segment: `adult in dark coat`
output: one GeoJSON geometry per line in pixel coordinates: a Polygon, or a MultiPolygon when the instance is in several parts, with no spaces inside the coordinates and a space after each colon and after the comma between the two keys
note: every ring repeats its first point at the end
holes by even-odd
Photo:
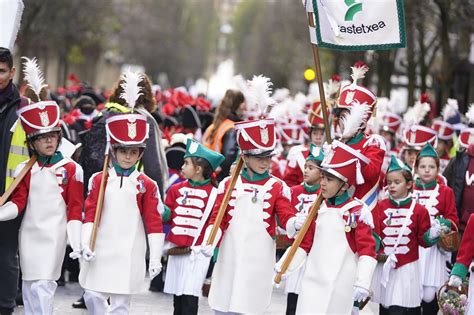
{"type": "MultiPolygon", "coordinates": [[[[12,56],[9,50],[5,48],[0,48],[0,196],[5,192],[7,172],[7,164],[12,135],[11,129],[17,119],[16,111],[22,102],[17,88],[12,81],[15,71],[13,65],[12,56]]],[[[16,299],[19,271],[19,266],[17,253],[18,249],[18,232],[20,224],[20,217],[10,221],[0,222],[0,315],[12,314],[16,299]]]]}

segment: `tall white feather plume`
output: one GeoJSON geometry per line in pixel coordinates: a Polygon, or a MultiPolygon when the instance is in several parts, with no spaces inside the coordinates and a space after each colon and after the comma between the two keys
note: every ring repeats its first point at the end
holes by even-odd
{"type": "Polygon", "coordinates": [[[28,87],[37,95],[38,99],[40,99],[40,94],[42,89],[48,86],[44,82],[44,77],[42,72],[37,63],[37,59],[35,57],[31,59],[24,57],[21,58],[26,61],[23,64],[24,79],[27,83],[28,87]]]}
{"type": "Polygon", "coordinates": [[[300,92],[295,95],[291,107],[289,107],[289,111],[290,117],[294,117],[298,116],[302,114],[305,108],[307,99],[306,100],[306,96],[302,93],[300,92]]]}
{"type": "Polygon", "coordinates": [[[473,103],[471,104],[470,104],[469,108],[465,115],[468,120],[468,121],[470,124],[474,124],[474,103],[473,103]]]}
{"type": "Polygon", "coordinates": [[[352,71],[351,77],[353,80],[353,84],[357,83],[357,80],[364,78],[366,73],[369,69],[369,68],[365,63],[361,62],[357,62],[354,66],[351,67],[352,71]]]}
{"type": "Polygon", "coordinates": [[[248,105],[251,110],[255,110],[263,114],[267,111],[267,107],[274,105],[275,101],[270,97],[272,83],[269,78],[259,75],[260,76],[255,76],[247,82],[249,88],[248,99],[246,99],[248,105]]]}
{"type": "Polygon", "coordinates": [[[442,114],[444,122],[445,121],[454,116],[456,116],[457,113],[459,109],[458,102],[456,99],[447,98],[447,103],[444,108],[442,114]]]}
{"type": "Polygon", "coordinates": [[[430,110],[430,105],[427,103],[422,103],[418,101],[414,104],[414,106],[410,108],[409,108],[403,117],[404,122],[409,126],[419,124],[425,118],[427,114],[430,110]]]}
{"type": "Polygon", "coordinates": [[[273,94],[272,97],[275,101],[275,102],[279,103],[281,102],[290,96],[290,93],[289,89],[285,88],[279,88],[281,89],[276,89],[273,94]]]}
{"type": "Polygon", "coordinates": [[[122,78],[123,82],[121,85],[123,91],[120,95],[121,98],[125,100],[131,110],[135,109],[136,102],[143,93],[140,92],[142,88],[138,85],[143,79],[143,75],[137,72],[133,72],[128,70],[122,74],[122,78]]]}
{"type": "Polygon", "coordinates": [[[360,129],[362,124],[367,121],[368,115],[370,110],[370,106],[365,103],[359,103],[358,101],[354,101],[350,109],[350,113],[343,118],[344,132],[343,130],[342,138],[348,139],[353,137],[360,129]]]}
{"type": "Polygon", "coordinates": [[[249,89],[246,81],[241,74],[239,74],[233,77],[233,81],[238,90],[240,90],[243,94],[246,100],[248,97],[249,93],[249,89]]]}
{"type": "Polygon", "coordinates": [[[329,97],[336,98],[338,97],[340,91],[341,83],[342,82],[330,79],[329,80],[327,83],[324,83],[325,94],[329,96],[329,97]]]}
{"type": "Polygon", "coordinates": [[[308,103],[312,104],[313,103],[316,101],[320,101],[320,99],[319,88],[318,83],[314,82],[310,84],[308,89],[307,102],[308,103]]]}

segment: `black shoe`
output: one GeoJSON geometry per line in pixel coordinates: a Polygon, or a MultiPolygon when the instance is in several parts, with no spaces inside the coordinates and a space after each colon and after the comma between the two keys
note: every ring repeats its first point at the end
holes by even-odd
{"type": "Polygon", "coordinates": [[[83,297],[81,297],[81,298],[74,302],[72,305],[73,308],[83,309],[87,309],[85,302],[83,297]]]}
{"type": "Polygon", "coordinates": [[[57,285],[57,286],[61,287],[65,286],[65,282],[64,278],[61,278],[56,281],[57,285]]]}
{"type": "Polygon", "coordinates": [[[21,306],[24,305],[23,301],[22,292],[20,291],[17,292],[16,300],[16,304],[17,306],[21,306]]]}

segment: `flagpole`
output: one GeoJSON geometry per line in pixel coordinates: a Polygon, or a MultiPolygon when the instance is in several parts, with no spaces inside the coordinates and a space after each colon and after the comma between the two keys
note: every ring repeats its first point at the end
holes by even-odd
{"type": "MultiPolygon", "coordinates": [[[[312,223],[315,219],[323,200],[322,194],[319,195],[312,205],[303,225],[291,246],[285,259],[282,264],[279,272],[275,275],[274,282],[278,284],[281,282],[282,278],[290,264],[297,250],[304,238],[312,223]]],[[[322,110],[325,129],[326,141],[330,145],[332,141],[329,129],[329,119],[328,115],[323,83],[318,46],[315,44],[311,43],[316,70],[320,97],[320,101],[322,110]]],[[[308,23],[310,27],[314,27],[314,20],[312,12],[308,12],[308,23]]]]}
{"type": "MultiPolygon", "coordinates": [[[[313,57],[315,65],[316,75],[319,91],[321,107],[323,115],[325,132],[326,142],[331,145],[331,138],[329,126],[329,119],[327,111],[327,107],[324,89],[320,59],[319,53],[319,49],[317,45],[313,43],[311,43],[313,57]]],[[[308,20],[308,24],[310,27],[310,29],[315,27],[314,16],[313,12],[307,12],[308,20]]],[[[310,1],[312,0],[307,0],[310,1]]]]}

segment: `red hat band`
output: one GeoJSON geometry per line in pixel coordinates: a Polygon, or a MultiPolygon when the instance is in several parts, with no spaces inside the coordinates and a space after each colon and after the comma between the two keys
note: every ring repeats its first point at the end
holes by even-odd
{"type": "Polygon", "coordinates": [[[464,129],[459,135],[459,139],[458,139],[460,146],[467,149],[469,146],[469,145],[474,143],[474,128],[466,128],[468,129],[464,129]]]}
{"type": "Polygon", "coordinates": [[[351,186],[363,184],[365,181],[361,171],[362,167],[361,163],[369,164],[370,160],[365,155],[345,144],[337,140],[335,140],[332,144],[329,151],[325,156],[321,164],[323,170],[339,178],[345,182],[349,183],[351,186]]]}
{"type": "Polygon", "coordinates": [[[235,123],[235,128],[237,131],[237,140],[242,153],[251,154],[259,154],[268,151],[274,150],[276,144],[275,137],[275,123],[273,119],[263,119],[261,120],[255,120],[235,123]]]}
{"type": "Polygon", "coordinates": [[[59,107],[55,101],[42,101],[37,103],[31,104],[21,108],[17,111],[18,115],[23,128],[28,138],[34,137],[34,136],[54,131],[60,131],[60,112],[59,107]]]}
{"type": "Polygon", "coordinates": [[[386,113],[383,117],[383,130],[395,133],[397,132],[400,126],[402,121],[401,117],[395,114],[390,113],[386,113]]]}
{"type": "Polygon", "coordinates": [[[143,115],[135,114],[122,114],[113,116],[107,119],[106,124],[106,128],[108,140],[112,146],[130,146],[145,147],[145,141],[148,137],[149,128],[146,119],[143,115]]]}
{"type": "Polygon", "coordinates": [[[433,122],[432,129],[436,131],[437,133],[438,138],[444,140],[451,140],[454,135],[454,126],[444,121],[438,120],[437,120],[433,122]]]}
{"type": "Polygon", "coordinates": [[[351,107],[353,102],[357,101],[362,104],[364,103],[368,104],[371,108],[375,105],[377,98],[375,94],[365,87],[354,84],[348,84],[342,88],[337,104],[337,108],[347,108],[351,107]]]}
{"type": "Polygon", "coordinates": [[[436,131],[430,128],[423,126],[417,125],[412,126],[404,132],[404,139],[405,143],[409,146],[422,148],[426,143],[431,143],[434,147],[437,138],[436,131]]]}

